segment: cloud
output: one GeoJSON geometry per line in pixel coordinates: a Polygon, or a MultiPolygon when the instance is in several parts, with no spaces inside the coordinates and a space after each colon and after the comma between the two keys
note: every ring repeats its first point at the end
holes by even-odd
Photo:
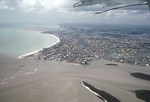
{"type": "Polygon", "coordinates": [[[71,0],[18,0],[18,6],[21,11],[31,13],[46,13],[50,11],[52,12],[55,11],[60,11],[66,9],[68,9],[68,6],[71,5],[71,0]]]}
{"type": "Polygon", "coordinates": [[[140,10],[116,10],[114,11],[110,11],[106,13],[106,17],[109,18],[109,17],[118,19],[122,18],[127,19],[137,19],[135,20],[142,19],[148,19],[150,17],[150,13],[146,11],[140,10]]]}
{"type": "MultiPolygon", "coordinates": [[[[30,13],[42,13],[40,14],[46,13],[44,14],[48,13],[52,13],[50,14],[56,13],[54,14],[58,13],[64,15],[89,15],[90,13],[94,13],[93,14],[97,12],[98,11],[109,9],[110,8],[102,8],[102,6],[98,4],[97,5],[81,7],[74,8],[73,5],[73,4],[77,2],[76,0],[18,0],[17,3],[19,10],[23,11],[21,12],[30,13]]],[[[146,6],[142,6],[138,7],[133,7],[125,9],[120,9],[120,10],[119,14],[118,11],[114,10],[117,12],[112,12],[116,15],[113,15],[114,17],[118,18],[123,17],[127,15],[127,11],[131,10],[132,11],[138,10],[142,11],[141,10],[145,11],[146,6]],[[122,10],[122,14],[121,12],[122,10]]],[[[105,16],[111,15],[113,14],[109,14],[109,11],[107,15],[105,16]]],[[[148,8],[147,11],[148,13],[148,8]]],[[[132,15],[131,12],[130,14],[132,15]]]]}
{"type": "Polygon", "coordinates": [[[89,23],[87,22],[96,23],[132,23],[141,22],[145,23],[149,22],[150,13],[148,10],[147,6],[142,6],[125,8],[116,10],[113,10],[102,14],[96,15],[95,13],[98,11],[109,9],[110,8],[102,8],[102,6],[98,4],[97,5],[81,7],[74,8],[73,5],[74,3],[79,2],[76,0],[16,0],[16,12],[20,11],[22,12],[21,15],[26,16],[26,15],[30,15],[31,19],[38,19],[38,21],[43,20],[43,21],[62,22],[80,22],[85,23],[83,22],[89,23]],[[36,18],[34,18],[35,16],[36,14],[36,18]]]}
{"type": "Polygon", "coordinates": [[[148,25],[150,22],[149,23],[150,14],[149,12],[141,10],[113,10],[115,11],[110,11],[102,15],[106,15],[104,16],[105,20],[107,20],[113,23],[124,24],[136,24],[143,25],[141,24],[146,25],[148,25]]]}
{"type": "Polygon", "coordinates": [[[15,8],[14,7],[10,7],[8,6],[9,2],[7,1],[0,1],[0,10],[14,10],[15,8]]]}

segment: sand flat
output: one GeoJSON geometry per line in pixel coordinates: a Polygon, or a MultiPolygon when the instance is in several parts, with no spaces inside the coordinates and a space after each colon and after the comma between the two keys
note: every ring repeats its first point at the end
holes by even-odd
{"type": "Polygon", "coordinates": [[[60,62],[52,61],[46,61],[30,59],[24,59],[20,60],[16,59],[12,60],[11,58],[6,58],[7,61],[1,61],[2,65],[0,70],[1,74],[0,83],[6,78],[7,83],[0,85],[0,101],[3,102],[101,102],[101,100],[87,90],[82,86],[80,82],[83,81],[87,82],[92,85],[96,87],[109,93],[117,98],[122,102],[145,102],[137,98],[133,92],[134,90],[145,89],[150,89],[150,82],[132,77],[128,72],[135,72],[140,71],[144,73],[145,72],[144,68],[149,71],[148,67],[143,67],[142,69],[138,66],[134,66],[123,64],[119,64],[119,66],[106,66],[105,64],[110,62],[102,60],[92,62],[89,66],[76,65],[76,64],[60,62]],[[27,72],[29,74],[23,74],[27,72]]]}

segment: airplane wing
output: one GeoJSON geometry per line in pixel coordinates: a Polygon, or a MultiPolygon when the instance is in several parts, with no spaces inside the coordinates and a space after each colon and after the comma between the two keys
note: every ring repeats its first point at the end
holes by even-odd
{"type": "Polygon", "coordinates": [[[147,1],[147,5],[148,5],[150,11],[150,0],[145,0],[147,1]]]}
{"type": "Polygon", "coordinates": [[[102,3],[100,3],[101,5],[104,4],[106,5],[103,7],[108,7],[115,6],[123,4],[124,3],[114,1],[112,0],[102,3]]]}
{"type": "Polygon", "coordinates": [[[117,1],[111,0],[80,0],[80,1],[74,4],[73,7],[77,7],[88,6],[99,4],[105,7],[107,7],[119,5],[123,3],[117,1]]]}
{"type": "Polygon", "coordinates": [[[90,0],[80,0],[80,1],[74,4],[73,7],[77,7],[84,6],[91,5],[90,2],[90,0]]]}
{"type": "Polygon", "coordinates": [[[103,13],[108,11],[122,8],[134,6],[144,5],[148,5],[150,11],[150,0],[81,0],[72,6],[76,7],[89,6],[99,4],[103,6],[101,7],[114,7],[100,12],[95,13],[98,14],[103,13]]]}
{"type": "Polygon", "coordinates": [[[85,2],[91,1],[89,0],[81,0],[79,1],[84,3],[85,2]]]}
{"type": "Polygon", "coordinates": [[[128,5],[117,7],[109,9],[95,13],[95,14],[99,14],[113,10],[122,8],[134,6],[145,5],[147,4],[131,4],[133,5],[128,5]]]}

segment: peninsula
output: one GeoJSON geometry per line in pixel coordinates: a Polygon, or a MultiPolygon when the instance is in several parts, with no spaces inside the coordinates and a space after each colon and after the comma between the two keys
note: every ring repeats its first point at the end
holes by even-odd
{"type": "Polygon", "coordinates": [[[88,65],[92,60],[101,58],[107,60],[115,61],[115,62],[131,64],[133,65],[148,66],[150,65],[150,58],[149,56],[145,56],[141,58],[139,58],[139,61],[129,59],[138,56],[135,54],[144,53],[150,53],[150,39],[146,37],[148,36],[146,35],[136,34],[131,31],[128,32],[132,33],[134,34],[122,34],[124,33],[119,34],[119,31],[114,33],[114,31],[108,31],[103,29],[97,28],[93,28],[85,26],[79,26],[71,25],[73,26],[67,25],[59,25],[64,29],[58,30],[45,31],[42,33],[47,33],[52,34],[60,38],[60,42],[51,47],[45,48],[42,49],[35,54],[34,53],[34,58],[37,59],[54,60],[58,61],[62,61],[80,64],[84,65],[88,65]],[[144,61],[143,58],[147,58],[144,61]]]}

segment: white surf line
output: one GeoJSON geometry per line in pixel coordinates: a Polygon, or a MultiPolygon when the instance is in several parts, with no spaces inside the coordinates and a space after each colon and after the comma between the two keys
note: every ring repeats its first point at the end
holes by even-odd
{"type": "MultiPolygon", "coordinates": [[[[43,50],[41,49],[39,50],[38,50],[25,54],[18,57],[19,59],[23,59],[28,56],[32,55],[40,51],[41,50],[43,50]]],[[[43,48],[49,48],[60,42],[60,39],[56,36],[52,34],[46,34],[54,37],[57,39],[57,42],[54,43],[49,46],[43,48]]]]}
{"type": "Polygon", "coordinates": [[[105,102],[106,102],[108,101],[104,99],[106,98],[104,98],[97,93],[93,91],[88,87],[84,85],[83,81],[79,82],[81,83],[83,87],[84,87],[91,92],[97,96],[100,97],[101,100],[105,102]]]}
{"type": "Polygon", "coordinates": [[[17,58],[22,59],[23,59],[28,56],[32,55],[38,52],[39,50],[32,52],[22,55],[17,58]]]}

